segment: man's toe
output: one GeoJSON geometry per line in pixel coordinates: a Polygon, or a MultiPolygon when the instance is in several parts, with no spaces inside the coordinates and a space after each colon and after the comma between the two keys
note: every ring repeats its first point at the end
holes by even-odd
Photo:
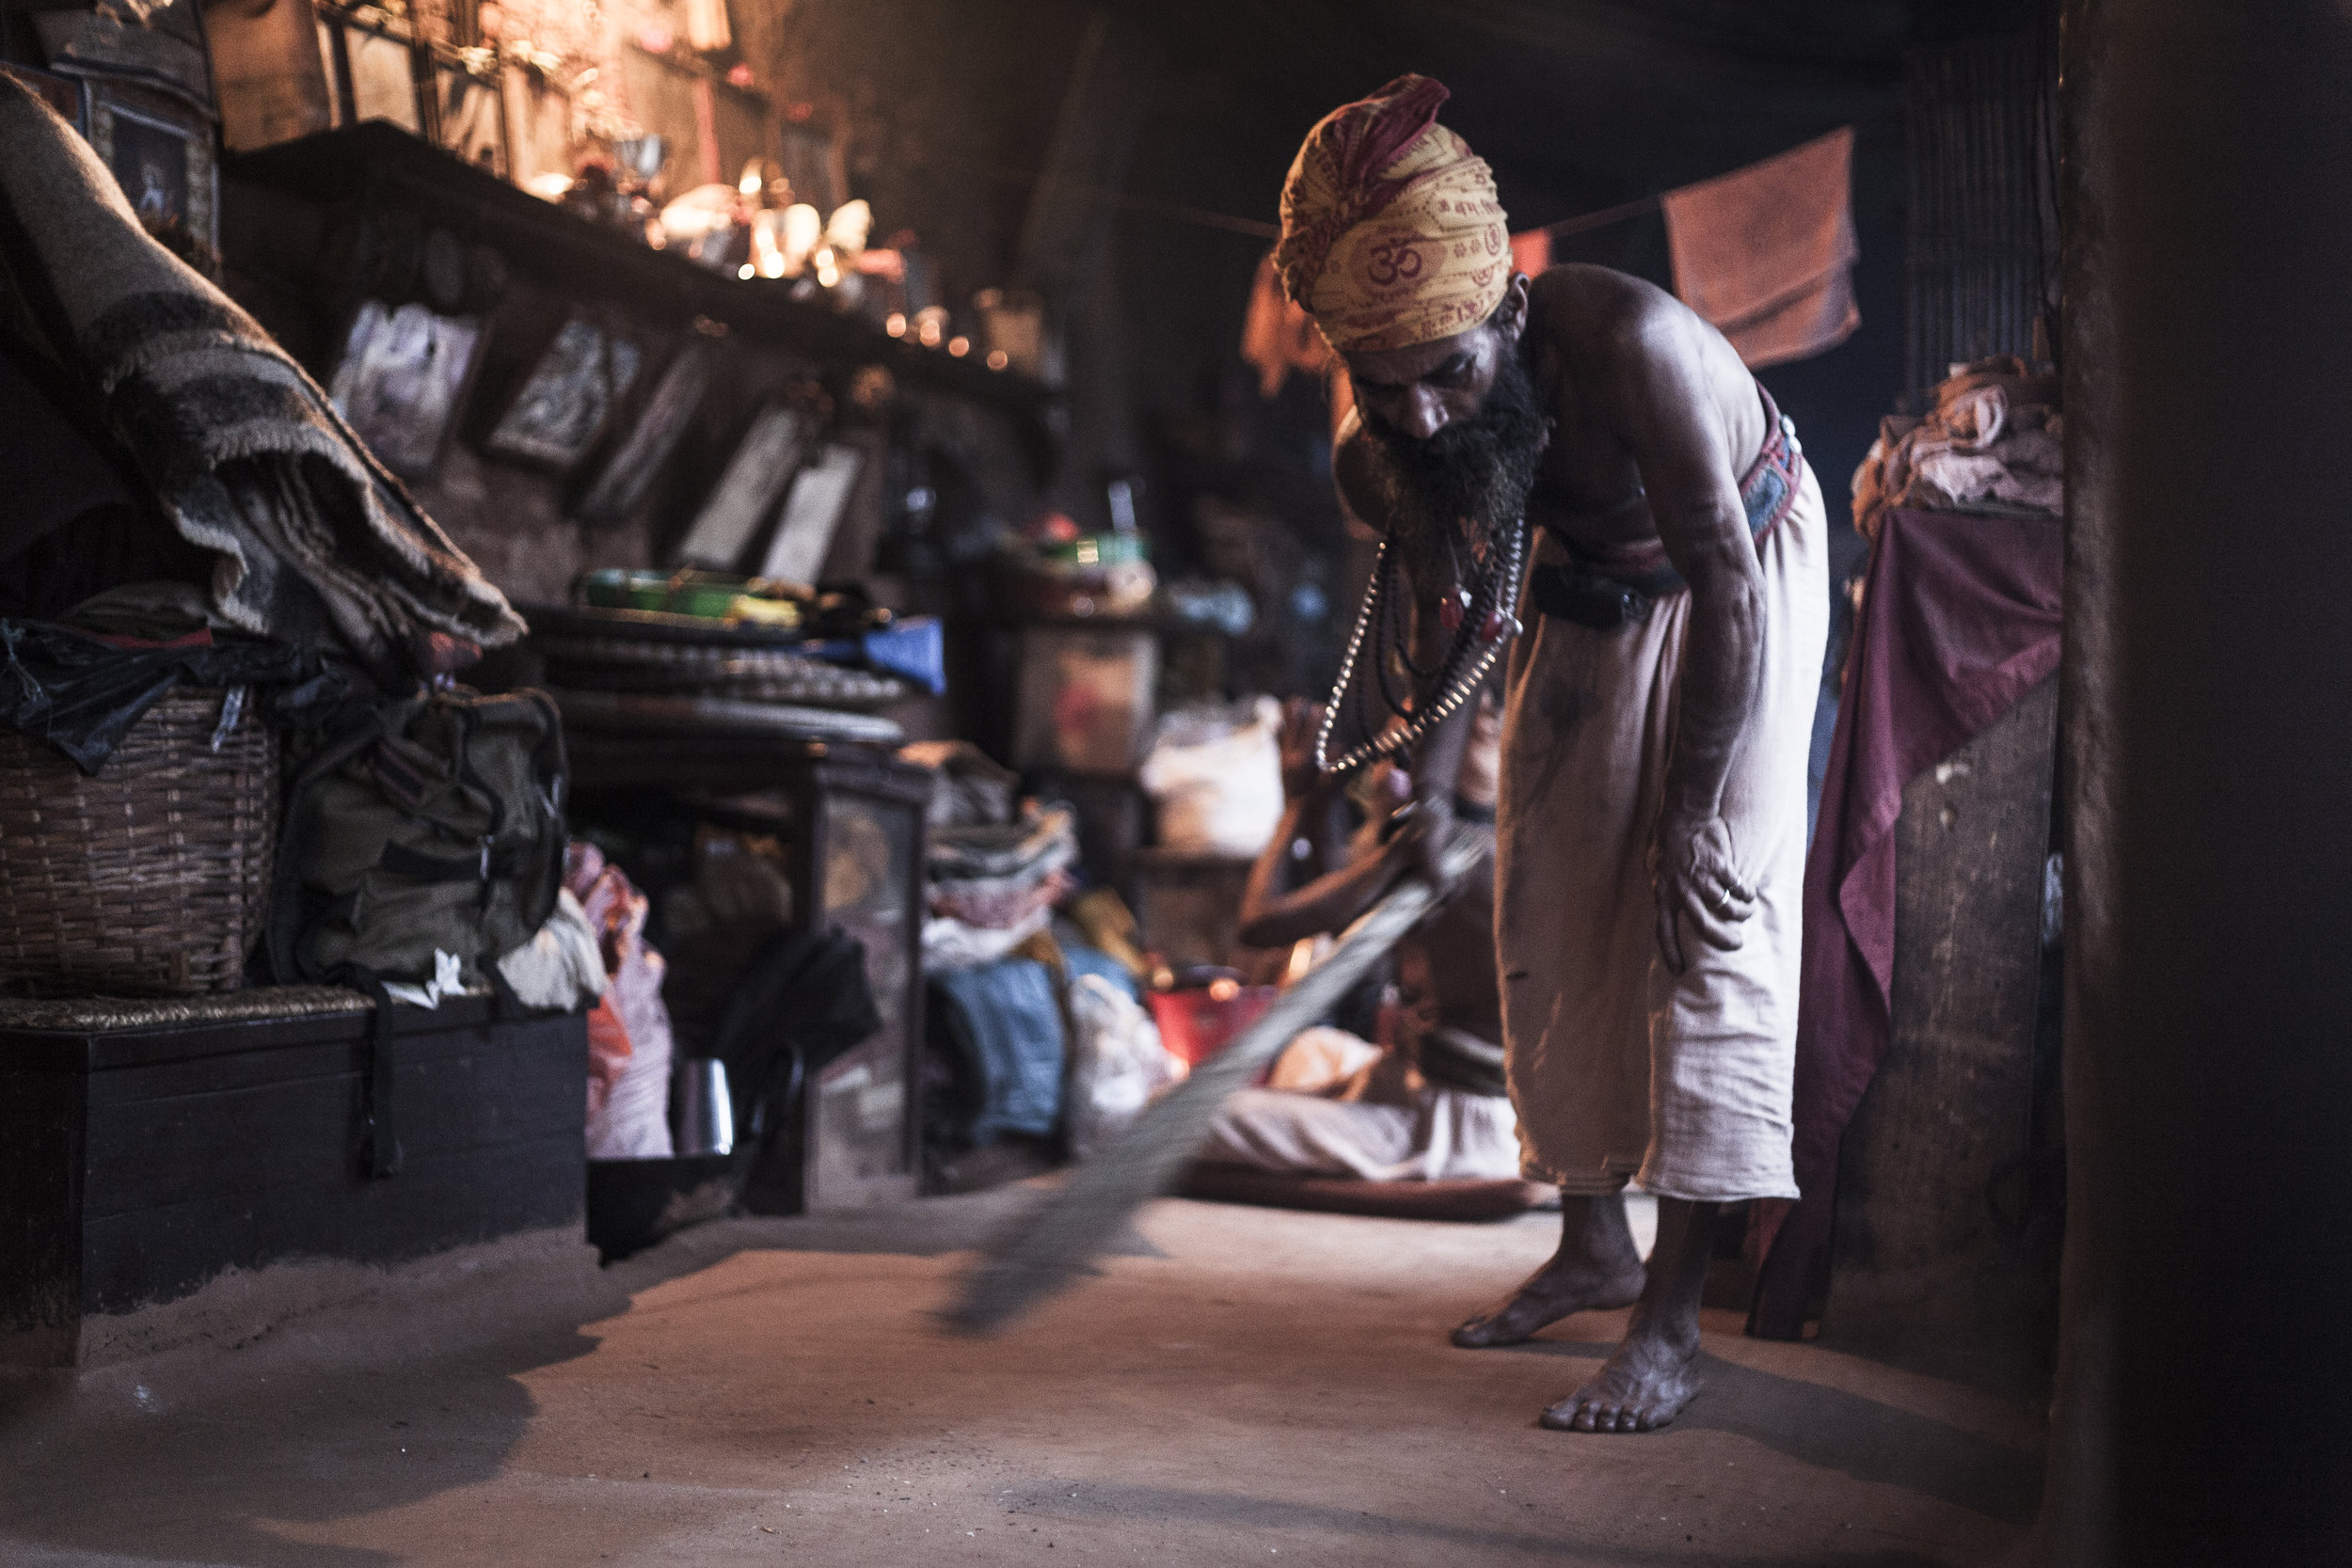
{"type": "Polygon", "coordinates": [[[1495,1318],[1484,1317],[1468,1321],[1455,1329],[1452,1337],[1454,1344],[1462,1348],[1489,1348],[1511,1340],[1495,1318]]]}

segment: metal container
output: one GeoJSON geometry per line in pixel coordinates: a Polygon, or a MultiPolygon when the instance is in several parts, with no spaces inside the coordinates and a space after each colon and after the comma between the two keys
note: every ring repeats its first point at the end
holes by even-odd
{"type": "Polygon", "coordinates": [[[670,1112],[675,1154],[680,1157],[730,1154],[735,1137],[731,1094],[725,1064],[718,1059],[682,1059],[674,1062],[670,1101],[670,1112]]]}

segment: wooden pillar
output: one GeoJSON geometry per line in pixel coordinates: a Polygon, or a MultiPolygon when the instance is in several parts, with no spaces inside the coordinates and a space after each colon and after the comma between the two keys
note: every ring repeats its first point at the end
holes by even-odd
{"type": "Polygon", "coordinates": [[[2043,681],[1990,727],[1907,784],[1896,832],[1898,873],[1890,1042],[1842,1140],[1831,1285],[1819,1342],[2028,1400],[2047,1391],[2055,1269],[2037,1196],[2036,1052],[2042,975],[2042,909],[2048,847],[2057,707],[2055,681],[2043,681]]]}
{"type": "Polygon", "coordinates": [[[2352,526],[2342,457],[2352,309],[2342,261],[2352,241],[2352,13],[2329,0],[2067,0],[2064,48],[2068,131],[2065,336],[2070,530],[2066,681],[2069,1222],[2051,1473],[2034,1560],[2072,1567],[2346,1560],[2352,1554],[2352,1422],[2343,1397],[2352,1379],[2351,1038],[2336,947],[2352,878],[2352,666],[2343,630],[2352,590],[2352,526]]]}

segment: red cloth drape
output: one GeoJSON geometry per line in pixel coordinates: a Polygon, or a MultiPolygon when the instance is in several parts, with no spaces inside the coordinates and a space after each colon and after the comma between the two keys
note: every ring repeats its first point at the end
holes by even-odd
{"type": "Polygon", "coordinates": [[[2062,594],[2061,531],[2057,520],[1898,508],[1888,514],[1873,549],[1804,882],[1804,928],[1795,1077],[1794,1159],[1801,1198],[1771,1235],[1750,1315],[1749,1333],[1762,1338],[1797,1338],[1816,1287],[1825,1280],[1840,1137],[1887,1048],[1896,899],[1895,827],[1905,784],[1986,729],[2058,667],[2062,594]]]}

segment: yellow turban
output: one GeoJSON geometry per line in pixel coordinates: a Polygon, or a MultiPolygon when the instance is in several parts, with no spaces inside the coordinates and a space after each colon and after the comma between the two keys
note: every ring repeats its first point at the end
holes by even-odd
{"type": "Polygon", "coordinates": [[[1285,181],[1281,198],[1282,234],[1274,255],[1289,296],[1313,317],[1332,348],[1343,351],[1399,349],[1474,328],[1502,302],[1514,270],[1505,220],[1489,168],[1457,135],[1434,121],[1449,89],[1426,77],[1406,74],[1368,98],[1335,109],[1310,132],[1285,181]]]}

